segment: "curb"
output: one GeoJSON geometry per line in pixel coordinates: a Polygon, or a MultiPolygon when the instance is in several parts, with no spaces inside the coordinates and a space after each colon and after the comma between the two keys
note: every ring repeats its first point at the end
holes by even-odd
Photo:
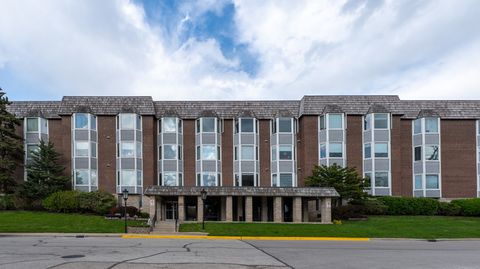
{"type": "Polygon", "coordinates": [[[134,235],[122,235],[121,238],[128,239],[194,239],[217,240],[247,240],[251,241],[255,240],[276,241],[370,241],[370,238],[361,238],[339,237],[278,237],[256,236],[217,236],[183,235],[155,235],[139,234],[134,235]]]}
{"type": "Polygon", "coordinates": [[[123,236],[124,234],[102,233],[0,233],[0,237],[72,237],[76,238],[97,237],[104,237],[119,238],[123,236]]]}

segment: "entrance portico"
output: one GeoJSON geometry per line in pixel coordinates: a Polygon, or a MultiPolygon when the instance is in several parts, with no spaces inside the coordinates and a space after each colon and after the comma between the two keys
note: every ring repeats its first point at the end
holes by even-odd
{"type": "Polygon", "coordinates": [[[151,201],[150,215],[158,221],[170,220],[189,221],[215,220],[220,221],[240,221],[251,222],[256,221],[269,222],[312,222],[331,223],[331,198],[338,197],[338,193],[332,188],[322,188],[314,187],[310,188],[292,187],[181,187],[159,186],[150,186],[145,191],[145,195],[150,197],[151,201]],[[208,192],[204,207],[200,193],[203,188],[208,192]]]}

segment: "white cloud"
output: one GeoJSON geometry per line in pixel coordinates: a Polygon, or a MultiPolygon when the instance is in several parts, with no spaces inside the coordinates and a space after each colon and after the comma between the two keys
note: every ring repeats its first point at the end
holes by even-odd
{"type": "MultiPolygon", "coordinates": [[[[163,27],[147,24],[143,7],[126,0],[110,1],[39,1],[31,0],[13,1],[3,0],[1,6],[3,11],[0,20],[0,82],[8,77],[7,71],[30,85],[38,85],[47,96],[78,95],[151,95],[156,99],[223,99],[298,98],[305,94],[398,94],[403,98],[431,98],[463,99],[480,98],[480,68],[478,64],[480,60],[480,7],[475,0],[455,1],[334,1],[319,0],[315,1],[235,1],[236,42],[247,44],[259,61],[258,73],[253,77],[239,70],[239,59],[228,59],[222,55],[218,42],[212,39],[202,41],[192,38],[176,47],[170,44],[177,44],[176,35],[163,34],[163,27]]],[[[205,12],[221,13],[226,1],[188,1],[180,6],[179,18],[188,18],[188,22],[180,20],[177,31],[182,31],[182,23],[194,23],[205,12]]],[[[14,91],[30,92],[37,90],[15,88],[14,91]]]]}

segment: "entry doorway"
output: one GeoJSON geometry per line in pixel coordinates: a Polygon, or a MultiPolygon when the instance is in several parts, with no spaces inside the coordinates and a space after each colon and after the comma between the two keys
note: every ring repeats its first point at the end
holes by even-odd
{"type": "Polygon", "coordinates": [[[169,220],[172,221],[178,219],[178,202],[176,201],[166,201],[165,206],[165,220],[169,220]]]}

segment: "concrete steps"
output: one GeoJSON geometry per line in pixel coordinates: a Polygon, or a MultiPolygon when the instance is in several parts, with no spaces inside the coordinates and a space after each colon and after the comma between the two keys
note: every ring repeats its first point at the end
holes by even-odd
{"type": "Polygon", "coordinates": [[[169,234],[174,233],[176,232],[175,227],[175,222],[173,221],[158,221],[160,222],[156,222],[155,226],[151,234],[169,234]]]}

